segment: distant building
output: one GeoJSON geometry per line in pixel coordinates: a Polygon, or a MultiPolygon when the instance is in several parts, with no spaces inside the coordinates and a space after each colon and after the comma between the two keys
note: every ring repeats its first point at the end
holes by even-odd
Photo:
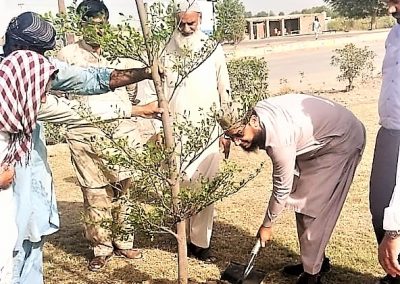
{"type": "Polygon", "coordinates": [[[313,32],[312,28],[312,24],[315,17],[318,17],[319,21],[321,24],[321,31],[326,30],[326,19],[327,17],[325,12],[320,13],[312,14],[301,14],[265,17],[260,17],[246,18],[247,28],[247,33],[248,39],[252,40],[257,39],[263,39],[272,37],[277,36],[281,36],[297,34],[310,34],[313,32]]]}

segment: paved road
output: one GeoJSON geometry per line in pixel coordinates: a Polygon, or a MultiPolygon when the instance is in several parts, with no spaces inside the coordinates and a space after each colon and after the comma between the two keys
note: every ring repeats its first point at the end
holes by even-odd
{"type": "MultiPolygon", "coordinates": [[[[313,34],[308,35],[298,35],[279,37],[272,37],[267,39],[255,40],[249,41],[251,40],[244,40],[237,46],[242,47],[248,47],[252,46],[253,47],[273,45],[280,44],[285,44],[299,42],[311,41],[315,40],[313,34]]],[[[373,36],[374,34],[383,33],[381,32],[387,33],[388,29],[378,29],[380,30],[366,31],[359,31],[328,33],[324,33],[320,35],[320,40],[329,40],[341,38],[348,38],[356,36],[369,35],[373,36]]]]}
{"type": "MultiPolygon", "coordinates": [[[[270,70],[269,78],[270,84],[270,90],[274,92],[282,88],[286,80],[288,86],[296,90],[315,89],[313,90],[321,89],[328,90],[333,88],[338,89],[342,89],[346,86],[345,82],[337,82],[336,77],[338,74],[338,68],[330,66],[330,62],[333,51],[336,47],[321,47],[317,48],[291,51],[280,53],[274,53],[265,56],[270,70]],[[301,71],[305,75],[299,75],[301,71]]],[[[376,73],[380,72],[382,62],[384,54],[384,41],[375,41],[371,42],[363,42],[357,46],[362,46],[368,45],[377,55],[375,61],[376,73]]]]}

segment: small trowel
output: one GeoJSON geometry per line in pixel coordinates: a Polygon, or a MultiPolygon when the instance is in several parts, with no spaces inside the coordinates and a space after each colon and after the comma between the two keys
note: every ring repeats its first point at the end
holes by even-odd
{"type": "Polygon", "coordinates": [[[259,238],[257,238],[257,241],[252,250],[247,265],[243,265],[235,262],[231,262],[222,274],[221,279],[229,282],[233,284],[258,284],[263,283],[263,279],[265,278],[265,273],[259,270],[253,270],[255,262],[256,257],[261,247],[261,242],[259,238]]]}

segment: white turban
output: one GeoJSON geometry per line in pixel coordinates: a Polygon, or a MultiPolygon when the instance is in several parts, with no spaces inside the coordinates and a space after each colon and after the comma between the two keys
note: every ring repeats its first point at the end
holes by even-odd
{"type": "Polygon", "coordinates": [[[201,13],[201,10],[196,0],[180,0],[176,2],[176,11],[177,13],[186,12],[194,12],[201,13]]]}

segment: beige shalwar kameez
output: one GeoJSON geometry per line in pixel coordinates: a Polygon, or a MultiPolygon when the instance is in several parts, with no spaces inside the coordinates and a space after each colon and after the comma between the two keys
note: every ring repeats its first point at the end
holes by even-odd
{"type": "MultiPolygon", "coordinates": [[[[131,172],[121,169],[106,169],[106,164],[87,141],[91,137],[105,137],[104,133],[94,125],[72,124],[67,126],[68,130],[66,136],[70,148],[72,163],[83,193],[85,220],[85,235],[93,247],[95,256],[102,256],[111,255],[114,249],[133,249],[133,235],[126,238],[114,236],[110,230],[99,225],[106,219],[111,219],[122,227],[126,226],[122,220],[127,209],[118,199],[126,192],[119,192],[110,186],[110,183],[121,183],[123,189],[131,176],[131,172]]],[[[127,88],[119,88],[111,92],[94,96],[75,96],[74,99],[79,101],[81,105],[91,111],[94,116],[99,117],[103,120],[114,120],[121,117],[130,117],[132,106],[127,88]]],[[[111,63],[102,56],[96,53],[83,39],[73,44],[68,45],[60,50],[57,58],[69,64],[84,67],[102,67],[126,69],[136,67],[133,62],[125,61],[111,63]]],[[[142,130],[151,124],[140,124],[144,122],[138,118],[118,119],[118,124],[113,137],[120,138],[126,138],[131,147],[135,147],[139,144],[143,144],[150,135],[146,135],[142,130]]]]}
{"type": "Polygon", "coordinates": [[[291,94],[272,98],[260,102],[256,105],[255,109],[265,127],[266,133],[265,150],[272,160],[273,168],[273,191],[269,203],[263,225],[268,227],[286,205],[295,209],[296,215],[298,236],[300,244],[301,257],[305,272],[315,274],[320,271],[325,249],[335,226],[354,176],[356,168],[360,160],[365,144],[365,130],[363,124],[348,110],[342,106],[323,98],[300,94],[291,94]]]}

